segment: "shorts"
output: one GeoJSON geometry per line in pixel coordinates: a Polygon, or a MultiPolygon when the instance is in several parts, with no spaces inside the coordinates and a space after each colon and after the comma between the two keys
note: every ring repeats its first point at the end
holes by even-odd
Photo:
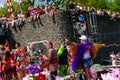
{"type": "Polygon", "coordinates": [[[88,68],[91,67],[92,63],[92,59],[90,58],[86,58],[88,59],[83,59],[83,64],[84,68],[88,68]]]}

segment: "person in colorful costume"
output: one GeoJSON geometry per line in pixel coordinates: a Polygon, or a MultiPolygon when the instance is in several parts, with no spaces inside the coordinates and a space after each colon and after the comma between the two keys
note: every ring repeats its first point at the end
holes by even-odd
{"type": "Polygon", "coordinates": [[[11,80],[12,78],[11,63],[10,54],[8,51],[5,53],[5,57],[3,57],[4,59],[2,61],[2,79],[5,80],[11,80]]]}
{"type": "Polygon", "coordinates": [[[87,41],[87,37],[84,35],[82,35],[79,39],[81,40],[79,44],[77,44],[77,48],[75,57],[72,63],[72,70],[75,71],[81,68],[85,71],[86,76],[87,80],[91,80],[91,77],[90,68],[92,64],[92,59],[95,59],[97,53],[101,45],[102,44],[94,44],[90,43],[87,41]]]}
{"type": "Polygon", "coordinates": [[[25,56],[26,54],[22,48],[21,49],[20,43],[16,43],[15,47],[17,48],[14,50],[15,61],[16,63],[16,67],[13,67],[15,68],[12,70],[16,70],[14,69],[16,68],[18,77],[20,80],[22,80],[22,77],[26,75],[23,75],[24,70],[25,66],[25,61],[23,60],[27,57],[25,56]]]}
{"type": "Polygon", "coordinates": [[[61,44],[61,45],[57,53],[58,59],[59,69],[58,67],[59,71],[59,75],[62,76],[66,76],[67,75],[68,61],[68,52],[65,45],[61,44]]]}

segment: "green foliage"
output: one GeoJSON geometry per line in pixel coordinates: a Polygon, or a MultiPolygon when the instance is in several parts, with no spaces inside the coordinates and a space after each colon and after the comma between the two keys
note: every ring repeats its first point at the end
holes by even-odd
{"type": "Polygon", "coordinates": [[[12,4],[13,12],[17,13],[20,9],[19,3],[15,1],[12,1],[12,4]]]}
{"type": "MultiPolygon", "coordinates": [[[[19,4],[19,3],[13,0],[12,3],[13,12],[17,13],[18,12],[20,11],[20,6],[22,11],[26,11],[27,10],[30,3],[29,0],[23,0],[23,2],[19,4]]],[[[1,9],[0,7],[0,15],[7,15],[8,11],[8,8],[6,3],[1,9]]]]}
{"type": "Polygon", "coordinates": [[[21,6],[22,11],[26,11],[28,9],[30,2],[27,0],[25,0],[20,4],[21,6]]]}
{"type": "Polygon", "coordinates": [[[87,4],[89,6],[93,7],[98,8],[98,1],[100,0],[89,0],[87,4]]]}
{"type": "Polygon", "coordinates": [[[108,9],[113,10],[114,10],[115,4],[112,2],[108,2],[107,5],[108,9]],[[112,6],[111,7],[111,5],[112,5],[112,6]]]}
{"type": "Polygon", "coordinates": [[[21,11],[19,10],[26,11],[29,5],[29,1],[28,0],[24,0],[24,1],[20,3],[13,1],[12,3],[13,9],[15,13],[21,11]]]}
{"type": "Polygon", "coordinates": [[[7,15],[8,11],[7,5],[6,4],[1,8],[0,9],[0,14],[3,15],[7,15]]]}
{"type": "Polygon", "coordinates": [[[114,9],[115,11],[119,11],[120,13],[120,0],[114,0],[114,9]]]}
{"type": "Polygon", "coordinates": [[[98,7],[97,5],[98,8],[107,9],[108,8],[107,3],[107,1],[105,0],[98,0],[98,5],[97,3],[98,7]]]}

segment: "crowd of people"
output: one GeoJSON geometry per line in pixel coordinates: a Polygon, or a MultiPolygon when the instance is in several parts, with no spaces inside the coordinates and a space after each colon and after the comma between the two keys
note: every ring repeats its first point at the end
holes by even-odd
{"type": "Polygon", "coordinates": [[[0,27],[2,30],[10,27],[18,27],[19,29],[23,29],[22,28],[24,25],[26,20],[28,20],[30,23],[36,20],[40,17],[40,15],[44,13],[50,17],[52,17],[54,15],[54,11],[57,9],[57,5],[56,7],[55,3],[52,3],[50,6],[47,2],[46,5],[46,6],[41,8],[38,6],[39,7],[35,8],[34,7],[31,3],[30,6],[28,8],[28,10],[24,12],[22,11],[20,11],[16,13],[12,12],[11,14],[5,15],[0,15],[0,27]]]}
{"type": "MultiPolygon", "coordinates": [[[[24,27],[25,22],[27,19],[30,23],[36,20],[41,16],[39,15],[44,13],[50,17],[53,17],[54,15],[54,10],[55,12],[58,8],[58,7],[53,1],[53,3],[49,5],[49,3],[46,3],[46,6],[34,8],[34,7],[31,3],[30,6],[29,5],[28,10],[24,12],[20,11],[16,13],[13,12],[11,15],[7,16],[0,15],[0,30],[1,28],[4,32],[5,28],[13,27],[15,27],[13,28],[18,27],[21,31],[22,27],[24,27]]],[[[82,19],[82,22],[80,23],[84,23],[85,21],[84,17],[82,13],[82,12],[87,11],[93,11],[97,13],[99,15],[106,15],[111,16],[111,19],[116,18],[116,17],[119,18],[120,14],[113,11],[112,11],[105,9],[97,9],[93,7],[87,7],[80,3],[71,2],[66,6],[66,10],[72,11],[71,10],[76,12],[77,14],[77,21],[81,21],[79,20],[82,19]],[[79,17],[82,15],[82,18],[79,17]]]]}
{"type": "Polygon", "coordinates": [[[88,41],[86,36],[84,35],[83,35],[78,39],[80,39],[80,43],[78,43],[78,44],[74,42],[68,38],[67,37],[64,44],[59,44],[59,48],[54,48],[55,44],[54,46],[53,43],[49,41],[46,41],[46,43],[47,53],[45,54],[42,50],[42,49],[37,50],[33,44],[31,43],[28,48],[25,46],[20,46],[20,43],[16,43],[15,48],[15,49],[11,47],[11,45],[9,41],[6,41],[5,45],[0,45],[0,77],[4,80],[10,80],[14,78],[19,79],[17,80],[22,80],[23,76],[24,78],[26,74],[30,74],[26,68],[29,64],[37,64],[41,68],[41,72],[42,71],[46,70],[50,72],[50,80],[55,80],[55,76],[59,75],[60,76],[65,76],[69,74],[73,74],[77,71],[79,70],[83,70],[84,73],[85,71],[86,78],[87,80],[91,80],[92,79],[90,71],[90,68],[92,64],[92,61],[95,57],[97,52],[100,47],[100,46],[104,46],[100,44],[93,44],[89,42],[88,41]]]}
{"type": "MultiPolygon", "coordinates": [[[[16,43],[15,48],[15,50],[9,41],[6,41],[5,45],[0,45],[0,79],[5,80],[10,80],[14,78],[16,78],[18,80],[22,80],[23,76],[24,78],[27,73],[26,68],[26,67],[29,64],[39,64],[42,69],[48,65],[44,64],[47,59],[49,63],[50,64],[51,62],[51,68],[49,69],[51,72],[51,76],[52,74],[51,80],[54,80],[53,73],[55,77],[57,74],[57,72],[55,72],[57,69],[57,64],[58,62],[56,57],[56,51],[51,47],[53,46],[51,42],[50,43],[49,41],[47,46],[50,50],[48,51],[49,53],[46,58],[44,55],[43,57],[42,50],[41,51],[36,50],[33,44],[30,45],[30,50],[28,51],[26,47],[22,47],[21,48],[20,43],[16,43]],[[51,61],[49,62],[49,58],[51,60],[51,58],[54,59],[55,62],[51,61]],[[54,69],[53,70],[54,66],[53,64],[56,64],[56,68],[54,69]],[[44,59],[46,60],[43,60],[44,59]]],[[[10,27],[16,28],[17,27],[21,30],[24,26],[26,20],[28,20],[30,23],[33,22],[39,18],[41,14],[45,14],[49,16],[49,17],[53,17],[54,13],[54,12],[57,8],[57,7],[53,2],[50,6],[47,2],[46,5],[47,6],[40,8],[39,6],[35,9],[33,5],[31,4],[26,12],[19,11],[18,13],[13,13],[6,16],[0,16],[0,29],[4,31],[5,31],[10,27]]]]}
{"type": "MultiPolygon", "coordinates": [[[[79,38],[80,39],[79,43],[77,43],[68,38],[64,41],[67,43],[62,44],[63,42],[60,43],[58,49],[54,48],[54,46],[52,42],[48,41],[46,43],[47,53],[45,54],[42,50],[42,49],[37,50],[33,44],[30,44],[28,50],[26,46],[21,46],[20,43],[16,43],[15,48],[15,49],[12,47],[10,42],[6,40],[6,42],[4,45],[0,45],[0,78],[2,78],[2,80],[10,80],[14,78],[20,80],[28,74],[28,70],[25,68],[30,64],[37,64],[41,68],[41,72],[42,71],[46,70],[50,72],[50,78],[51,80],[55,80],[55,76],[59,75],[60,76],[64,76],[69,74],[73,74],[78,71],[85,72],[86,78],[87,80],[91,80],[92,78],[91,71],[90,73],[90,68],[92,64],[92,60],[96,57],[97,52],[101,46],[104,46],[104,44],[94,44],[90,43],[88,39],[85,35],[86,35],[87,34],[83,33],[84,35],[80,35],[79,38]]],[[[26,18],[30,22],[34,21],[39,18],[40,14],[42,14],[44,13],[50,17],[51,17],[54,15],[54,11],[58,8],[57,7],[53,2],[51,5],[47,4],[46,5],[45,7],[41,8],[38,6],[35,10],[33,6],[31,4],[26,12],[19,11],[17,14],[13,13],[9,16],[8,17],[2,16],[0,16],[0,28],[3,29],[11,27],[16,27],[17,25],[20,29],[21,28],[24,26],[26,18]]],[[[93,10],[96,11],[96,10],[97,9],[91,8],[86,9],[83,5],[79,3],[75,6],[76,5],[72,3],[67,6],[67,10],[70,10],[76,8],[76,10],[81,11],[85,11],[83,10],[89,11],[93,10]]],[[[106,15],[106,14],[110,15],[110,13],[106,10],[102,10],[101,9],[97,10],[97,15],[106,15]]],[[[85,24],[85,20],[83,15],[80,13],[79,12],[78,19],[81,24],[85,24]]],[[[111,16],[114,15],[113,13],[111,16]]]]}
{"type": "Polygon", "coordinates": [[[84,12],[82,11],[92,11],[99,15],[105,15],[109,16],[113,18],[120,18],[120,13],[118,12],[107,9],[97,9],[94,7],[84,6],[83,4],[74,2],[71,2],[71,3],[67,5],[67,10],[74,9],[75,9],[79,12],[80,11],[84,12]]]}

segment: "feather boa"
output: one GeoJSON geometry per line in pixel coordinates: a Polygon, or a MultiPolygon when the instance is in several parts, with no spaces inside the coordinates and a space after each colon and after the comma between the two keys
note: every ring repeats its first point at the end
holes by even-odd
{"type": "Polygon", "coordinates": [[[29,64],[26,68],[28,72],[28,74],[33,74],[41,72],[42,70],[39,66],[38,64],[29,64]]]}
{"type": "Polygon", "coordinates": [[[101,46],[101,44],[94,44],[92,47],[92,51],[91,49],[92,53],[91,51],[92,55],[92,58],[95,59],[99,50],[101,46]]]}
{"type": "Polygon", "coordinates": [[[91,43],[83,44],[81,43],[77,45],[77,49],[75,57],[72,63],[72,69],[74,72],[77,68],[80,61],[81,63],[82,57],[83,59],[83,54],[88,50],[91,48],[92,44],[91,43]]]}

